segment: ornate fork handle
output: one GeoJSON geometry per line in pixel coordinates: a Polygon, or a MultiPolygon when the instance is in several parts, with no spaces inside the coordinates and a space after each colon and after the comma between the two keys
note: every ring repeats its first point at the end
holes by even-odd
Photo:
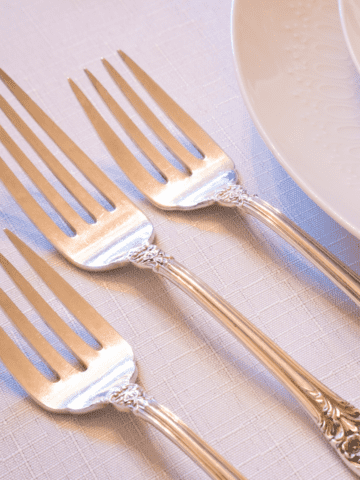
{"type": "Polygon", "coordinates": [[[323,434],[347,466],[360,476],[360,411],[340,398],[303,368],[249,321],[210,288],[179,264],[170,256],[166,254],[154,245],[148,245],[134,250],[129,253],[129,260],[140,267],[151,269],[170,280],[188,294],[218,320],[258,358],[279,380],[295,397],[303,406],[319,427],[323,434]]]}
{"type": "Polygon", "coordinates": [[[130,383],[110,393],[108,401],[121,411],[129,411],[150,423],[177,445],[191,458],[214,480],[247,480],[241,474],[214,450],[199,437],[175,415],[166,408],[162,406],[151,397],[147,395],[139,385],[130,383]]]}
{"type": "Polygon", "coordinates": [[[230,184],[215,195],[214,198],[218,203],[224,206],[237,207],[255,217],[277,233],[299,251],[317,267],[332,281],[358,305],[360,306],[360,278],[349,268],[282,213],[263,200],[260,199],[255,195],[251,197],[241,185],[230,184]]]}

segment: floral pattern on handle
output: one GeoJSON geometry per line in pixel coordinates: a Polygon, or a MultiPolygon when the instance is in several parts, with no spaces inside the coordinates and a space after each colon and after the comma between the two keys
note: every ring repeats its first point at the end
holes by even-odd
{"type": "Polygon", "coordinates": [[[360,465],[360,411],[354,406],[335,395],[329,396],[320,391],[315,390],[308,392],[313,400],[317,408],[319,416],[319,426],[322,432],[345,462],[349,464],[353,471],[359,473],[360,465]]]}
{"type": "Polygon", "coordinates": [[[110,401],[125,411],[129,410],[134,413],[137,413],[141,409],[145,408],[149,403],[152,399],[139,385],[132,383],[123,386],[119,389],[112,393],[110,401]]]}
{"type": "Polygon", "coordinates": [[[164,252],[155,245],[148,244],[140,247],[136,249],[132,249],[129,253],[128,258],[130,262],[138,264],[138,266],[145,268],[155,268],[161,265],[165,266],[172,257],[164,252]]]}
{"type": "Polygon", "coordinates": [[[251,197],[247,192],[245,188],[240,185],[236,184],[230,184],[216,193],[213,199],[222,205],[227,206],[231,205],[239,207],[243,206],[244,202],[251,197]]]}

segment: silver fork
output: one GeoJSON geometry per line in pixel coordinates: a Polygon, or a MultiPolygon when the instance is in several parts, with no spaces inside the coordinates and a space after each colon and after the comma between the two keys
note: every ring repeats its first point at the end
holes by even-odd
{"type": "Polygon", "coordinates": [[[68,326],[9,261],[0,253],[0,263],[20,290],[55,333],[71,351],[77,359],[82,369],[77,368],[64,359],[36,329],[16,306],[4,291],[0,289],[0,305],[29,344],[34,348],[57,377],[56,381],[50,380],[40,372],[15,344],[2,328],[0,328],[0,359],[14,377],[37,403],[48,410],[60,413],[80,414],[111,404],[121,411],[131,412],[152,424],[183,450],[191,458],[212,478],[218,480],[247,480],[239,472],[180,420],[177,416],[148,396],[142,388],[134,382],[137,376],[137,371],[131,346],[55,271],[23,242],[10,231],[5,230],[6,234],[18,250],[42,279],[65,306],[79,321],[100,345],[100,351],[92,348],[68,326]]]}
{"type": "MultiPolygon", "coordinates": [[[[101,207],[59,162],[2,97],[0,95],[0,106],[14,125],[76,199],[83,205],[96,221],[93,225],[86,223],[64,200],[40,173],[4,130],[0,126],[0,139],[19,164],[76,233],[74,237],[67,236],[42,209],[0,157],[0,178],[30,219],[57,249],[70,261],[81,268],[92,270],[104,270],[118,267],[128,262],[140,267],[149,268],[168,279],[187,293],[219,321],[267,367],[300,402],[319,427],[325,437],[348,467],[360,476],[360,411],[336,395],[297,363],[242,315],[204,283],[164,252],[149,243],[153,235],[153,229],[150,222],[89,158],[31,99],[19,86],[0,70],[2,78],[20,101],[39,124],[53,139],[85,176],[114,207],[114,211],[110,212],[101,207]]],[[[74,83],[73,88],[82,95],[74,83]]]]}
{"type": "Polygon", "coordinates": [[[72,85],[74,92],[104,143],[113,157],[124,172],[135,185],[153,204],[163,209],[177,209],[184,210],[204,207],[216,202],[224,206],[237,207],[243,212],[253,216],[268,226],[297,249],[326,275],[354,301],[360,306],[360,277],[283,214],[266,202],[255,196],[249,195],[243,187],[237,184],[237,175],[232,161],[225,153],[187,113],[183,110],[133,61],[123,52],[119,51],[121,57],[138,80],[167,115],[172,120],[204,157],[200,159],[193,155],[170,133],[117,71],[103,58],[103,64],[115,82],[139,114],[172,154],[182,163],[188,173],[184,173],[176,168],[155,148],[102,85],[89,71],[85,70],[92,83],[104,101],[126,132],[165,179],[165,184],[158,182],[136,159],[115,135],[89,102],[72,85]]]}

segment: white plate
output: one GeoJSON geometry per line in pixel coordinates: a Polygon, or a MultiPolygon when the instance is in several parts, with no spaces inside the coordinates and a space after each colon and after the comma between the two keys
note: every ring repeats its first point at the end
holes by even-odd
{"type": "Polygon", "coordinates": [[[351,55],[354,62],[359,72],[360,72],[360,5],[359,0],[339,0],[339,6],[341,22],[343,28],[343,32],[351,55]]]}
{"type": "Polygon", "coordinates": [[[360,124],[359,77],[348,54],[340,23],[337,0],[234,0],[232,15],[232,37],[234,56],[241,90],[253,120],[263,138],[275,156],[291,176],[310,197],[333,218],[360,239],[360,124]]]}

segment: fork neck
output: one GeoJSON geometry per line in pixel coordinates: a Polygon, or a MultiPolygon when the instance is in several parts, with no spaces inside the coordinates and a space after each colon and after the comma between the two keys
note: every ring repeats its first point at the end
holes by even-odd
{"type": "Polygon", "coordinates": [[[169,438],[172,442],[178,446],[191,458],[214,480],[246,480],[246,478],[242,475],[218,453],[208,445],[172,412],[160,404],[146,393],[139,385],[130,383],[119,389],[112,394],[110,401],[119,411],[129,411],[135,415],[150,423],[169,438]]]}
{"type": "Polygon", "coordinates": [[[147,245],[132,251],[129,256],[129,260],[137,266],[150,269],[171,281],[203,307],[211,315],[216,319],[263,363],[293,394],[310,411],[313,418],[318,420],[318,412],[308,394],[309,391],[319,391],[329,394],[330,392],[291,358],[247,319],[206,284],[180,264],[171,256],[161,250],[155,245],[147,245]]]}
{"type": "Polygon", "coordinates": [[[221,323],[236,338],[257,357],[259,361],[275,375],[278,379],[294,396],[302,405],[318,426],[327,440],[332,446],[345,464],[360,477],[360,411],[339,397],[308,372],[277,345],[273,342],[254,325],[204,283],[193,275],[171,257],[160,250],[154,244],[132,252],[129,260],[139,266],[152,269],[178,286],[221,323]]]}
{"type": "Polygon", "coordinates": [[[249,195],[243,187],[239,185],[230,184],[217,193],[214,198],[220,205],[231,207],[238,207],[242,212],[247,213],[256,218],[266,225],[289,243],[311,262],[359,306],[360,306],[360,277],[313,238],[293,222],[277,209],[255,195],[249,195]]]}

